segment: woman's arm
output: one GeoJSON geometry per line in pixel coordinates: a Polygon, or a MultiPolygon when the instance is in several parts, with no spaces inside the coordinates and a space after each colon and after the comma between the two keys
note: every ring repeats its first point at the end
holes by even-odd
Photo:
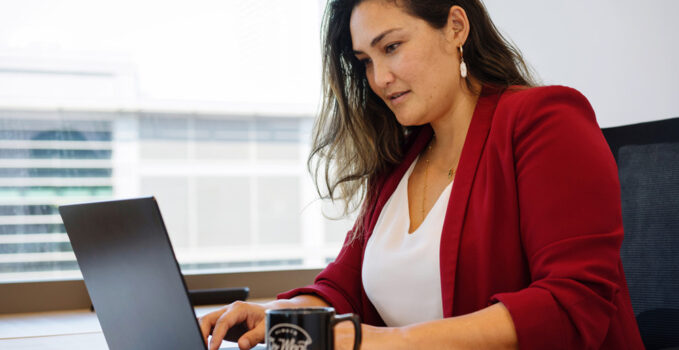
{"type": "Polygon", "coordinates": [[[542,87],[518,92],[511,106],[515,113],[512,142],[519,214],[521,248],[530,274],[530,284],[523,289],[515,291],[499,291],[490,300],[502,302],[512,315],[521,349],[574,349],[591,350],[600,349],[607,338],[612,319],[627,316],[617,312],[622,305],[616,297],[621,287],[620,247],[623,239],[623,230],[620,203],[620,189],[615,161],[596,121],[594,112],[585,97],[573,89],[562,87],[542,87]]]}
{"type": "MultiPolygon", "coordinates": [[[[362,330],[363,335],[362,350],[383,349],[395,350],[404,349],[418,349],[422,348],[431,349],[518,349],[518,342],[512,319],[507,309],[500,302],[473,313],[461,316],[411,325],[403,327],[376,327],[363,325],[362,330]]],[[[351,349],[353,342],[353,328],[350,324],[346,323],[336,326],[336,348],[340,350],[351,349]]]]}

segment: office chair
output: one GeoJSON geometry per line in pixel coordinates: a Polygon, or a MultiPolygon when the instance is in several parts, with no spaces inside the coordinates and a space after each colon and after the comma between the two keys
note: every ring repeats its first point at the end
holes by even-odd
{"type": "Polygon", "coordinates": [[[623,223],[625,235],[621,250],[621,256],[633,307],[644,344],[648,350],[679,348],[679,118],[602,129],[617,162],[621,189],[623,223]]]}

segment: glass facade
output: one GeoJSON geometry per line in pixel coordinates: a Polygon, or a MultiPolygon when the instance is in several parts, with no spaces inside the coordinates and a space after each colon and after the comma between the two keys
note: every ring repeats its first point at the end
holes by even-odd
{"type": "Polygon", "coordinates": [[[310,117],[273,117],[187,114],[182,113],[25,111],[0,110],[0,281],[34,280],[79,277],[78,267],[58,212],[61,204],[151,195],[157,198],[181,267],[187,273],[213,271],[293,267],[320,267],[333,259],[351,222],[347,220],[339,222],[329,221],[323,217],[306,169],[309,134],[312,121],[310,117]]]}

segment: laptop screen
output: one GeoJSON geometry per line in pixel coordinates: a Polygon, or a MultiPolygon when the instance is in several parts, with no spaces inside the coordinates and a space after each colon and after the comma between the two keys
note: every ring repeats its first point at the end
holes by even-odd
{"type": "Polygon", "coordinates": [[[145,349],[164,349],[202,350],[206,348],[201,335],[192,305],[189,300],[186,287],[169,240],[157,203],[153,197],[61,206],[59,209],[91,299],[110,350],[145,349]]]}

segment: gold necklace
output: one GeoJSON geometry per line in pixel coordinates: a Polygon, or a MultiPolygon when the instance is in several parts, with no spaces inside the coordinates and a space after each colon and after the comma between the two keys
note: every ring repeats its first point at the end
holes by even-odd
{"type": "MultiPolygon", "coordinates": [[[[427,181],[429,164],[430,162],[428,158],[425,161],[425,168],[423,186],[422,202],[421,209],[421,220],[420,225],[422,224],[425,218],[425,207],[427,188],[427,181]]],[[[448,180],[452,180],[452,179],[456,173],[456,167],[449,167],[448,174],[448,180]]],[[[427,153],[431,153],[432,148],[435,141],[434,137],[428,146],[427,153]]]]}

